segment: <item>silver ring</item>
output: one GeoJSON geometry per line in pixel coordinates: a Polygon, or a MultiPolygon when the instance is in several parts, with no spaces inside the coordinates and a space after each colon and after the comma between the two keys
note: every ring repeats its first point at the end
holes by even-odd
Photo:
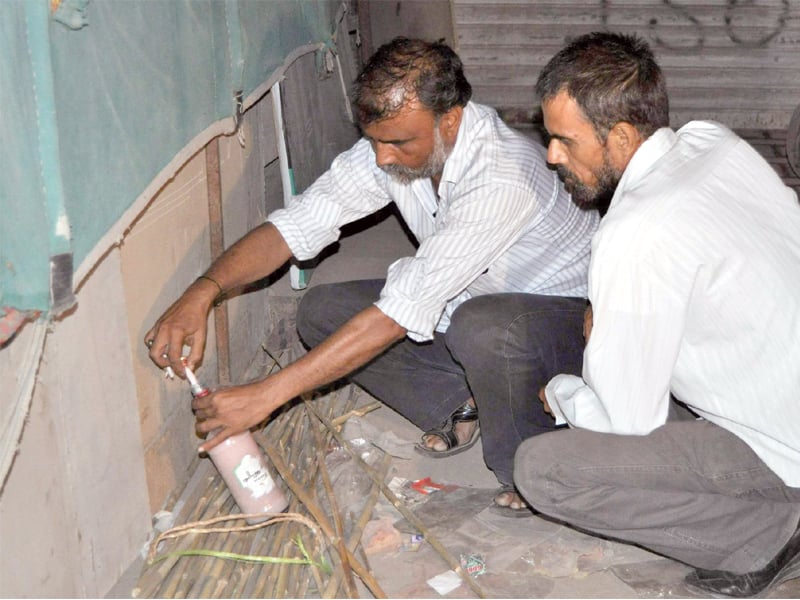
{"type": "Polygon", "coordinates": [[[150,339],[145,342],[147,347],[150,348],[152,347],[154,343],[154,339],[150,339]]]}

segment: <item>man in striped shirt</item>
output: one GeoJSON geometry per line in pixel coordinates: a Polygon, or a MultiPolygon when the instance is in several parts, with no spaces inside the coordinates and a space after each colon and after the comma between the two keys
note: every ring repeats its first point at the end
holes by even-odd
{"type": "Polygon", "coordinates": [[[335,159],[329,170],[285,208],[272,213],[266,222],[234,245],[168,310],[146,337],[155,363],[182,372],[178,354],[184,342],[193,341],[189,365],[200,361],[208,311],[217,293],[261,278],[282,266],[292,256],[309,260],[338,238],[341,226],[395,203],[419,245],[415,254],[392,263],[385,280],[358,281],[314,287],[305,294],[297,317],[299,334],[313,349],[298,361],[262,381],[224,389],[194,403],[200,432],[220,428],[220,433],[204,444],[206,451],[229,436],[264,420],[276,408],[302,393],[347,376],[426,431],[420,450],[441,457],[470,447],[477,437],[474,405],[478,407],[485,460],[503,486],[496,503],[528,512],[512,487],[513,453],[524,438],[552,429],[554,425],[535,398],[538,388],[558,372],[580,373],[582,349],[582,323],[591,237],[600,221],[597,212],[578,209],[553,172],[547,168],[544,149],[507,127],[492,109],[470,102],[471,91],[458,56],[445,44],[399,38],[379,48],[356,80],[354,103],[363,138],[335,159]]]}

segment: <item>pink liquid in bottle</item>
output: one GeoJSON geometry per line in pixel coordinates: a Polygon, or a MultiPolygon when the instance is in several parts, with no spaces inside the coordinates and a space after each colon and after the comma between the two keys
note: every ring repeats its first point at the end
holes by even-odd
{"type": "MultiPolygon", "coordinates": [[[[228,438],[208,452],[214,464],[224,479],[242,513],[280,513],[288,507],[288,501],[283,492],[276,484],[270,473],[261,449],[250,432],[246,431],[228,438]]],[[[265,521],[268,516],[248,518],[247,523],[253,524],[265,521]]]]}
{"type": "MultiPolygon", "coordinates": [[[[207,452],[228,487],[241,512],[246,514],[261,513],[281,513],[288,507],[288,501],[284,493],[276,484],[271,474],[262,451],[249,430],[230,437],[207,452]]],[[[190,369],[185,366],[185,370],[194,397],[202,397],[209,394],[209,390],[200,384],[190,369]]],[[[268,520],[268,516],[247,518],[248,524],[256,524],[268,520]]],[[[206,439],[212,438],[216,432],[211,432],[206,439]]]]}

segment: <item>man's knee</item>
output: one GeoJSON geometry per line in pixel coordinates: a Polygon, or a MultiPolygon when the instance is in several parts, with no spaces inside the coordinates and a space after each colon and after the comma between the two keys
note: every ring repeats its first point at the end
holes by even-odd
{"type": "Polygon", "coordinates": [[[472,357],[482,352],[488,351],[496,345],[492,342],[498,334],[505,331],[505,327],[500,327],[497,321],[493,316],[496,303],[492,296],[479,296],[463,303],[454,311],[446,335],[446,344],[451,353],[459,360],[472,357]]]}
{"type": "Polygon", "coordinates": [[[319,285],[308,289],[304,295],[298,308],[297,321],[298,333],[305,344],[311,347],[319,344],[360,311],[371,305],[378,297],[384,280],[359,280],[319,285]]]}
{"type": "Polygon", "coordinates": [[[314,347],[326,337],[323,325],[325,321],[325,308],[330,292],[327,285],[323,285],[307,289],[298,306],[296,321],[298,333],[302,341],[309,347],[314,347]]]}

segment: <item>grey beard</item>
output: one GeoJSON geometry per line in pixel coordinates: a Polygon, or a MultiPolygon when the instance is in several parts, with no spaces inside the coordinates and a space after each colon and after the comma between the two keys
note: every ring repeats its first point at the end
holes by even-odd
{"type": "Polygon", "coordinates": [[[407,185],[418,179],[422,179],[431,178],[441,173],[452,149],[447,149],[437,129],[435,134],[433,151],[425,164],[419,167],[415,168],[406,167],[401,165],[388,165],[379,167],[385,172],[395,181],[403,185],[407,185]]]}

